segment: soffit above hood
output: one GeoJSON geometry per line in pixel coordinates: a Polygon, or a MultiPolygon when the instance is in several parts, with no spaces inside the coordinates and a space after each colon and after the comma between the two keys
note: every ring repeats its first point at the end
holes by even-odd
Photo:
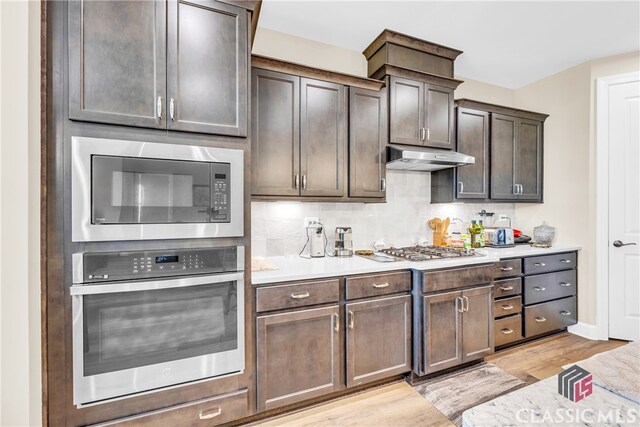
{"type": "Polygon", "coordinates": [[[472,164],[475,164],[475,157],[451,151],[414,147],[405,147],[387,146],[387,169],[396,170],[400,170],[423,171],[428,172],[472,164]]]}

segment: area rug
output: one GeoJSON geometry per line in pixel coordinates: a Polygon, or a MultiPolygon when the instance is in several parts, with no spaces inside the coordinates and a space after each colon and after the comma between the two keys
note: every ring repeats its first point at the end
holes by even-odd
{"type": "Polygon", "coordinates": [[[414,387],[424,398],[430,402],[453,423],[460,427],[462,421],[462,413],[466,410],[525,386],[524,382],[491,363],[482,363],[471,367],[435,378],[414,387]]]}

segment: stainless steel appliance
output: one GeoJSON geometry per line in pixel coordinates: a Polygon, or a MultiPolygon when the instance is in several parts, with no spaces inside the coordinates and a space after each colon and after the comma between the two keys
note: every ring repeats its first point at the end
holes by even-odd
{"type": "Polygon", "coordinates": [[[387,169],[421,171],[433,171],[467,165],[475,163],[475,157],[461,153],[445,150],[411,147],[405,147],[387,146],[387,169]]]}
{"type": "Polygon", "coordinates": [[[243,222],[243,150],[183,145],[77,137],[72,137],[72,241],[99,241],[218,237],[238,237],[244,235],[243,222]]]}
{"type": "Polygon", "coordinates": [[[382,249],[378,252],[403,260],[416,261],[424,261],[441,259],[467,257],[484,256],[484,255],[472,249],[460,249],[449,247],[427,246],[410,246],[412,247],[382,249]]]}
{"type": "Polygon", "coordinates": [[[310,256],[314,258],[324,257],[325,255],[326,238],[323,225],[317,222],[311,222],[307,227],[307,234],[309,238],[310,256]]]}
{"type": "Polygon", "coordinates": [[[352,257],[353,255],[352,228],[348,227],[336,227],[335,234],[335,245],[334,243],[335,255],[337,257],[352,257]]]}
{"type": "Polygon", "coordinates": [[[244,247],[97,253],[78,253],[73,255],[73,284],[70,289],[72,298],[74,403],[79,406],[104,400],[216,376],[241,373],[244,369],[244,247]]]}
{"type": "Polygon", "coordinates": [[[514,237],[514,233],[513,228],[499,227],[497,228],[485,228],[485,244],[487,247],[504,248],[515,247],[514,237]]]}

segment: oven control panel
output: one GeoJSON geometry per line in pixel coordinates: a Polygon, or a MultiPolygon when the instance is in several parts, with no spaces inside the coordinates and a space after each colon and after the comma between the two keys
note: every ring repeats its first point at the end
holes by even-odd
{"type": "Polygon", "coordinates": [[[244,247],[228,247],[167,250],[87,253],[74,254],[74,283],[92,283],[117,281],[146,278],[173,277],[196,274],[205,274],[234,272],[244,270],[244,247]]]}
{"type": "Polygon", "coordinates": [[[212,181],[212,190],[211,213],[211,222],[230,222],[231,218],[230,205],[231,204],[230,197],[230,172],[231,174],[230,164],[226,163],[215,163],[211,165],[212,181]]]}

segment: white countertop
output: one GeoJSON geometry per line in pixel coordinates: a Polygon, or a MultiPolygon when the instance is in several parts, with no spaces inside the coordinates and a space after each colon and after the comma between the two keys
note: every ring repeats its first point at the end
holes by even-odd
{"type": "Polygon", "coordinates": [[[437,269],[495,262],[505,258],[533,256],[580,250],[580,246],[565,246],[559,245],[552,248],[534,248],[527,245],[521,245],[514,248],[506,248],[502,249],[486,248],[482,250],[485,256],[468,257],[451,259],[445,259],[417,262],[404,261],[383,263],[356,256],[349,258],[340,258],[330,257],[307,259],[296,256],[276,257],[265,258],[267,261],[277,266],[278,270],[252,271],[252,284],[258,285],[298,280],[306,280],[360,274],[365,274],[389,271],[414,269],[423,271],[437,269]]]}

